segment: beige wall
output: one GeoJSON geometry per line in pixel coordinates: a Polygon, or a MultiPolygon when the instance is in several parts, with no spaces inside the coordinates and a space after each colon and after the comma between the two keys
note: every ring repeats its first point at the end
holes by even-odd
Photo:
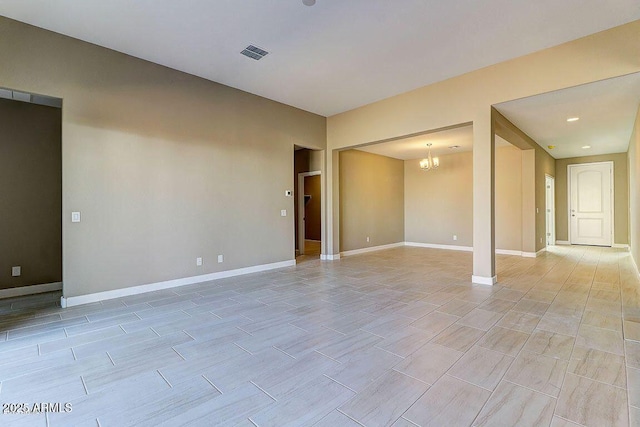
{"type": "MultiPolygon", "coordinates": [[[[474,195],[473,216],[474,250],[473,275],[490,279],[494,274],[493,249],[492,150],[491,105],[519,98],[640,71],[640,62],[628,59],[640,57],[640,45],[634,41],[640,39],[640,20],[635,22],[528,55],[491,66],[330,117],[327,123],[327,146],[330,151],[471,122],[474,126],[474,195]]],[[[332,155],[328,155],[327,173],[328,207],[330,213],[327,224],[330,254],[339,252],[339,191],[333,181],[339,179],[337,167],[338,163],[332,155]]],[[[540,221],[535,231],[544,235],[544,222],[540,221]]],[[[556,168],[540,168],[552,170],[556,168]]]]}
{"type": "Polygon", "coordinates": [[[496,147],[495,156],[495,199],[496,249],[522,251],[522,150],[512,146],[496,147]]]}
{"type": "Polygon", "coordinates": [[[420,159],[404,161],[404,188],[405,242],[440,244],[462,246],[472,246],[473,242],[472,194],[473,182],[472,151],[439,156],[441,165],[437,170],[424,172],[419,166],[420,159]],[[458,241],[453,241],[453,235],[457,235],[458,241]]]}
{"type": "Polygon", "coordinates": [[[312,171],[321,171],[322,169],[322,156],[324,152],[319,150],[311,150],[309,154],[309,170],[312,171]]]}
{"type": "Polygon", "coordinates": [[[640,266],[640,110],[639,108],[636,118],[632,135],[630,141],[628,153],[629,192],[630,215],[629,216],[629,243],[631,248],[631,252],[637,266],[640,266]]]}
{"type": "Polygon", "coordinates": [[[326,119],[322,117],[199,78],[4,18],[0,18],[0,81],[4,87],[63,98],[62,148],[63,166],[63,264],[64,294],[68,297],[220,271],[294,259],[294,215],[280,217],[280,209],[293,210],[293,198],[284,196],[285,190],[293,188],[293,144],[323,150],[326,139],[326,119]],[[70,211],[82,211],[82,223],[70,224],[70,211]],[[204,265],[196,268],[195,257],[204,257],[204,265]],[[217,254],[224,254],[224,264],[216,263],[217,254]]]}
{"type": "Polygon", "coordinates": [[[0,289],[62,281],[62,216],[61,109],[4,99],[0,99],[0,193],[2,200],[0,204],[0,289]],[[11,270],[13,266],[21,266],[21,277],[12,277],[11,270]]]}
{"type": "Polygon", "coordinates": [[[404,242],[404,161],[356,150],[340,151],[340,214],[341,218],[340,245],[342,251],[346,251],[401,242],[404,242]],[[370,242],[366,241],[368,235],[370,242]]]}
{"type": "MultiPolygon", "coordinates": [[[[473,219],[472,215],[473,187],[473,158],[472,151],[441,156],[441,165],[436,171],[424,172],[419,167],[419,159],[405,161],[405,242],[424,243],[472,247],[473,243],[473,219]],[[457,240],[453,240],[453,235],[457,235],[457,240]]],[[[522,165],[521,149],[509,146],[496,148],[496,249],[522,251],[522,165]]]]}
{"type": "Polygon", "coordinates": [[[618,153],[616,154],[579,157],[564,159],[556,159],[556,166],[556,239],[562,241],[568,241],[568,193],[567,166],[573,164],[579,164],[596,162],[613,161],[614,166],[614,243],[619,244],[628,244],[629,204],[628,205],[629,195],[628,187],[629,177],[627,171],[627,153],[618,153]]]}
{"type": "Polygon", "coordinates": [[[530,137],[496,110],[492,108],[492,119],[495,133],[522,151],[522,233],[522,250],[529,253],[538,251],[546,247],[546,217],[545,213],[546,205],[546,175],[555,176],[555,160],[530,137]]]}

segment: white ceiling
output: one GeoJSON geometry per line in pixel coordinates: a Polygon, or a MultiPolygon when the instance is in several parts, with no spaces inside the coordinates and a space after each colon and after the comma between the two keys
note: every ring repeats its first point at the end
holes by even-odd
{"type": "Polygon", "coordinates": [[[454,76],[632,21],[640,18],[640,3],[636,0],[461,0],[439,1],[411,0],[318,0],[314,7],[303,6],[300,0],[0,0],[0,14],[21,21],[90,42],[326,116],[338,113],[454,76]],[[271,53],[257,62],[238,53],[249,44],[255,44],[271,53]]]}
{"type": "Polygon", "coordinates": [[[627,150],[640,100],[640,72],[625,76],[601,81],[499,104],[494,106],[508,119],[533,139],[552,156],[556,159],[603,154],[626,152],[627,150]],[[579,121],[567,122],[570,117],[579,117],[579,121]],[[548,149],[549,144],[556,148],[548,149]],[[592,148],[583,149],[584,145],[592,148]]]}
{"type": "Polygon", "coordinates": [[[473,134],[472,125],[406,138],[364,146],[356,148],[359,150],[402,160],[409,160],[427,157],[427,143],[432,143],[431,152],[434,157],[472,150],[473,140],[473,134]],[[448,148],[456,145],[460,148],[448,148]]]}
{"type": "MultiPolygon", "coordinates": [[[[426,158],[428,151],[427,143],[432,143],[431,152],[433,157],[441,156],[463,152],[472,151],[473,147],[473,129],[471,125],[459,127],[416,136],[363,146],[355,149],[402,160],[408,160],[426,158]]],[[[510,145],[507,141],[496,135],[495,138],[495,146],[500,147],[510,145]]]]}
{"type": "MultiPolygon", "coordinates": [[[[627,151],[640,101],[640,72],[628,75],[498,104],[494,107],[556,159],[623,152],[627,151]],[[579,121],[567,122],[570,117],[579,117],[579,121]],[[555,146],[550,150],[549,145],[555,146]]],[[[427,153],[426,143],[432,143],[432,156],[440,156],[457,152],[471,151],[473,147],[473,136],[472,125],[359,147],[356,149],[402,160],[424,158],[427,153]],[[447,148],[454,145],[461,146],[455,149],[447,148]]],[[[509,143],[496,135],[496,148],[509,143]]]]}

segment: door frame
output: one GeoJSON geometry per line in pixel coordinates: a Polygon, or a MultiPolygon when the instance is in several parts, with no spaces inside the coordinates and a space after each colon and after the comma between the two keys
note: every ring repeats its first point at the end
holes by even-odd
{"type": "Polygon", "coordinates": [[[556,228],[555,223],[556,219],[555,210],[555,177],[545,173],[545,211],[546,231],[547,235],[546,238],[546,245],[556,245],[556,228]],[[550,191],[547,191],[547,186],[550,185],[550,191]],[[551,192],[551,198],[548,197],[551,192]],[[549,198],[552,201],[549,204],[549,198]],[[552,220],[548,220],[550,216],[552,220]]]}
{"type": "MultiPolygon", "coordinates": [[[[296,225],[298,228],[298,243],[299,255],[304,255],[305,251],[305,223],[304,219],[305,215],[304,192],[304,183],[305,177],[319,175],[323,173],[319,170],[316,171],[304,172],[298,174],[298,192],[297,196],[298,202],[298,224],[296,225]]],[[[321,187],[321,194],[322,192],[322,185],[321,187]]]]}
{"type": "Polygon", "coordinates": [[[572,167],[581,166],[585,166],[607,164],[610,166],[610,198],[611,226],[611,247],[614,247],[615,243],[614,237],[615,235],[615,213],[614,208],[615,204],[614,169],[614,161],[603,161],[601,162],[594,162],[570,164],[567,165],[567,211],[568,241],[572,246],[571,225],[571,171],[572,167]]]}

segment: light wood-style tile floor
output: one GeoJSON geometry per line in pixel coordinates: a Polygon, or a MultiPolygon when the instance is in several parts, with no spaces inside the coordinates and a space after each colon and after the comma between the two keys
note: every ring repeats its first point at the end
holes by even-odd
{"type": "Polygon", "coordinates": [[[3,404],[72,403],[71,413],[0,414],[0,425],[53,426],[360,426],[640,426],[640,285],[628,253],[617,249],[585,247],[555,247],[537,259],[498,256],[499,286],[471,285],[471,253],[403,247],[326,262],[312,261],[289,268],[64,309],[58,308],[59,293],[0,300],[0,397],[3,404]]]}

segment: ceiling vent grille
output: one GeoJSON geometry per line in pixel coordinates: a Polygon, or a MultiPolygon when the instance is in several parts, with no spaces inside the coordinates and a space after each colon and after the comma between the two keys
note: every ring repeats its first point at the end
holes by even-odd
{"type": "Polygon", "coordinates": [[[261,59],[269,53],[269,52],[266,51],[253,45],[248,45],[245,49],[241,51],[241,55],[242,54],[248,57],[256,60],[260,60],[261,59]]]}

